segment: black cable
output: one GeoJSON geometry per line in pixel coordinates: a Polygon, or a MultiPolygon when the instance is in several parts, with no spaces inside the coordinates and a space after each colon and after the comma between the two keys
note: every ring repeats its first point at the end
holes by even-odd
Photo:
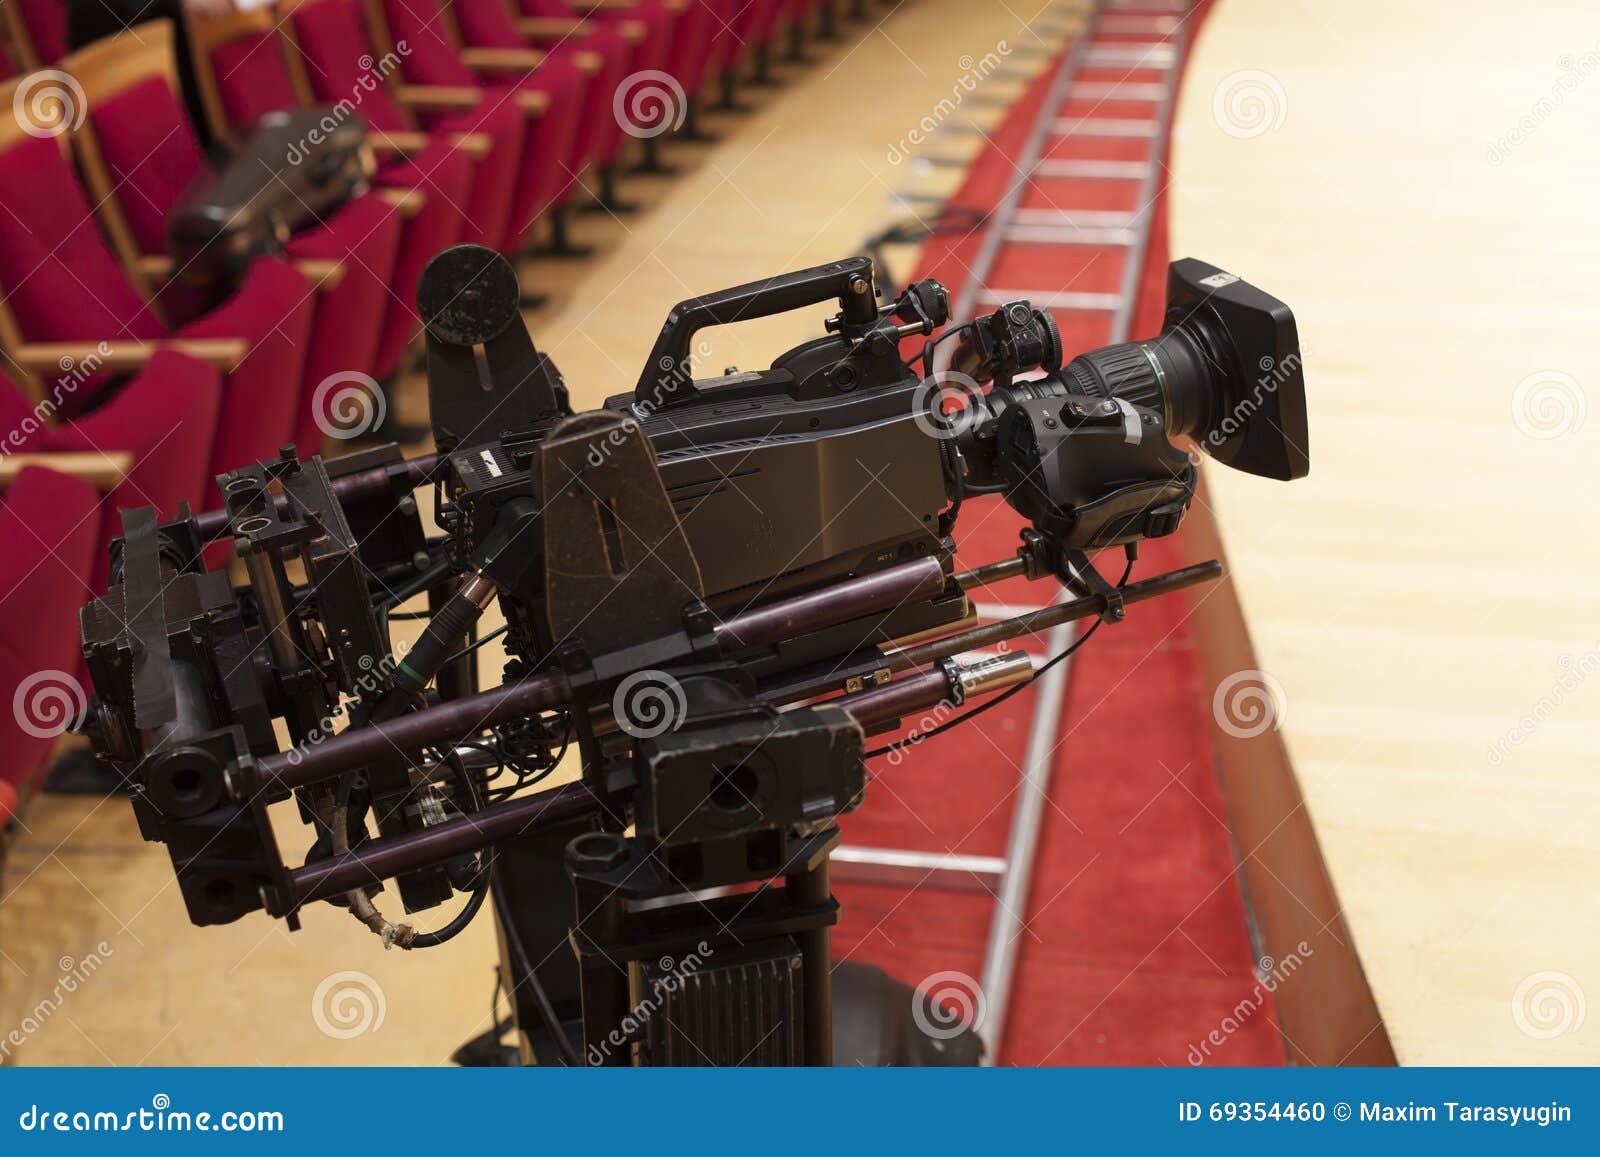
{"type": "Polygon", "coordinates": [[[507,633],[510,624],[507,624],[485,635],[447,657],[440,665],[441,670],[472,653],[487,643],[507,633]]]}
{"type": "MultiPolygon", "coordinates": [[[[1089,640],[1103,624],[1104,620],[1097,620],[1092,626],[1061,652],[1049,659],[1035,670],[1033,678],[1026,682],[1020,683],[978,706],[929,730],[918,734],[915,741],[919,743],[943,733],[978,716],[1022,691],[1031,687],[1040,675],[1067,659],[1089,640]]],[[[884,755],[904,745],[903,741],[866,752],[863,758],[868,759],[884,755]]],[[[1126,585],[1134,565],[1134,560],[1130,557],[1121,577],[1116,585],[1119,590],[1126,585]]]]}
{"type": "Polygon", "coordinates": [[[433,586],[452,572],[450,560],[446,558],[436,562],[397,589],[389,593],[379,604],[386,610],[398,606],[433,586]]]}
{"type": "MultiPolygon", "coordinates": [[[[488,894],[490,875],[495,853],[490,850],[485,853],[488,862],[481,865],[468,901],[451,921],[440,929],[414,933],[409,948],[421,949],[439,946],[455,938],[469,925],[481,909],[488,894]]],[[[478,812],[483,806],[471,777],[458,754],[453,750],[439,753],[455,772],[472,806],[472,812],[478,812]]]]}

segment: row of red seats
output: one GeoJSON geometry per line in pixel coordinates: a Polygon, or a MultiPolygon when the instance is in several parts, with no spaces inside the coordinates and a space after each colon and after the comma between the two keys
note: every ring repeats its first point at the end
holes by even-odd
{"type": "Polygon", "coordinates": [[[185,18],[189,48],[209,138],[233,146],[264,113],[327,104],[361,115],[380,161],[371,188],[284,242],[282,255],[259,257],[222,302],[185,288],[166,253],[166,221],[208,160],[180,96],[173,29],[148,23],[69,54],[61,0],[5,0],[0,76],[0,152],[0,421],[7,433],[0,464],[0,690],[13,689],[12,712],[0,711],[0,824],[43,764],[68,717],[84,705],[75,627],[77,607],[107,584],[109,540],[120,532],[119,508],[154,505],[164,516],[215,502],[214,475],[273,454],[284,443],[320,448],[328,415],[318,412],[326,381],[355,375],[380,381],[397,372],[418,332],[412,293],[423,264],[442,247],[468,240],[520,255],[544,232],[561,241],[563,213],[598,185],[603,203],[634,138],[613,101],[637,73],[666,73],[690,103],[700,103],[711,81],[765,65],[778,36],[834,20],[836,0],[291,0],[219,18],[185,18]]]}

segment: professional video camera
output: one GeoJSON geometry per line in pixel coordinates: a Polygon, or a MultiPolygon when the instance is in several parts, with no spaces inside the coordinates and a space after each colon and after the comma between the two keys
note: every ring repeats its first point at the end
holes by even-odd
{"type": "Polygon", "coordinates": [[[1086,353],[1067,365],[1051,317],[1022,301],[948,329],[948,294],[931,279],[880,305],[870,260],[850,259],[683,302],[670,313],[634,391],[574,415],[560,374],[521,325],[515,275],[492,251],[461,245],[434,258],[419,289],[437,453],[406,461],[392,445],[329,461],[283,454],[220,477],[225,509],[160,525],[150,509],[128,512],[113,552],[113,587],[82,612],[83,644],[97,692],[85,725],[99,754],[129,781],[142,834],[167,845],[194,924],[227,923],[259,907],[297,927],[301,907],[319,900],[346,907],[388,944],[415,950],[449,941],[493,898],[522,1061],[603,1064],[828,1064],[836,1055],[879,1063],[975,1061],[976,1040],[933,1041],[908,1027],[912,992],[863,969],[830,971],[829,932],[838,912],[827,874],[839,816],[862,803],[866,739],[941,703],[980,711],[1033,676],[1026,653],[973,651],[1075,619],[1121,620],[1127,605],[1215,578],[1215,562],[1129,583],[1138,541],[1174,531],[1193,497],[1195,464],[1169,440],[1183,435],[1238,469],[1289,480],[1309,467],[1295,323],[1287,307],[1230,275],[1191,259],[1171,266],[1168,319],[1160,337],[1086,353]],[[826,335],[786,352],[766,370],[697,378],[693,363],[699,330],[837,300],[826,335]],[[999,492],[1031,521],[1015,557],[957,574],[952,533],[964,496],[999,492]],[[966,591],[1018,575],[1065,583],[1071,597],[1004,621],[977,627],[966,591]],[[292,797],[316,836],[298,868],[283,857],[266,809],[292,797]],[[396,921],[377,907],[388,879],[408,914],[466,895],[460,912],[433,932],[396,921]],[[406,601],[426,595],[430,609],[417,642],[402,654],[389,637],[406,601]],[[500,686],[478,689],[474,651],[501,632],[508,657],[500,686]],[[208,544],[228,537],[249,581],[238,587],[202,561],[208,544]],[[1116,585],[1099,575],[1089,555],[1118,546],[1129,559],[1116,585]],[[576,779],[534,792],[576,743],[576,779]],[[416,491],[432,486],[439,536],[425,534],[416,491]],[[497,599],[507,626],[480,637],[477,620],[497,599]]]}

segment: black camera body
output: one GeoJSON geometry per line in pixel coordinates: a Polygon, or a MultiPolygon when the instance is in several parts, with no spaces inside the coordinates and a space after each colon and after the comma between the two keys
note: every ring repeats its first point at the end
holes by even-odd
{"type": "Polygon", "coordinates": [[[1126,605],[1217,577],[1212,563],[1112,587],[1088,554],[1137,541],[1174,531],[1193,497],[1194,465],[1169,439],[1185,435],[1247,469],[1284,478],[1305,472],[1304,399],[1292,315],[1265,295],[1197,261],[1175,264],[1173,308],[1160,338],[1082,355],[1067,366],[1050,316],[1022,301],[945,332],[949,295],[929,279],[880,304],[869,260],[844,260],[682,302],[670,313],[634,391],[574,414],[560,373],[522,326],[513,270],[492,250],[458,245],[430,262],[419,290],[437,454],[405,460],[393,446],[326,463],[284,452],[219,478],[226,509],[159,525],[150,510],[125,513],[108,592],[82,612],[83,645],[97,692],[86,725],[99,755],[130,781],[143,835],[167,845],[193,922],[222,924],[261,908],[295,926],[305,903],[341,904],[388,945],[417,949],[448,942],[493,897],[525,1058],[595,1064],[720,1062],[829,1063],[832,989],[827,932],[838,915],[827,872],[839,817],[862,803],[866,739],[928,709],[1006,691],[1033,676],[1026,653],[970,661],[973,650],[1077,618],[1121,619],[1126,605]],[[763,370],[697,379],[692,354],[699,330],[830,301],[839,303],[825,335],[788,351],[763,370]],[[1031,522],[1015,557],[956,574],[954,530],[965,498],[999,493],[1031,522]],[[990,580],[1058,578],[1076,596],[998,624],[975,626],[967,591],[990,580]],[[502,683],[479,689],[477,621],[496,601],[507,619],[502,683]],[[315,838],[299,867],[285,862],[265,809],[292,796],[315,838]],[[408,914],[469,897],[445,927],[422,933],[375,906],[391,879],[408,914]],[[408,652],[391,642],[390,616],[426,593],[428,620],[408,652]],[[204,565],[205,547],[228,536],[249,577],[239,588],[204,565]],[[534,793],[572,744],[581,756],[579,781],[534,793]],[[680,981],[663,1010],[635,1025],[629,1011],[667,980],[680,981]],[[414,489],[438,486],[438,537],[424,533],[414,489]],[[1269,357],[1287,370],[1264,392],[1244,369],[1269,357]],[[694,975],[662,977],[662,960],[694,957],[694,975]],[[782,1021],[771,1039],[747,1036],[763,1015],[782,1021]],[[944,339],[960,338],[947,371],[934,365],[944,339]]]}

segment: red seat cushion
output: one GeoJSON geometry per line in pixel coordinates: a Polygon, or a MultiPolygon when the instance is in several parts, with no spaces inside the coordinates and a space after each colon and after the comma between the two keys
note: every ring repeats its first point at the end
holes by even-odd
{"type": "Polygon", "coordinates": [[[24,797],[67,719],[86,704],[88,698],[79,676],[77,611],[89,596],[88,579],[99,534],[96,491],[89,484],[50,470],[30,466],[19,473],[0,501],[0,694],[7,700],[0,714],[0,777],[24,797]]]}
{"type": "Polygon", "coordinates": [[[89,584],[96,595],[105,592],[109,566],[108,544],[121,530],[118,510],[153,505],[162,521],[176,517],[180,501],[197,510],[220,504],[211,479],[212,452],[223,398],[222,374],[216,369],[175,351],[160,351],[137,377],[123,385],[108,401],[93,412],[49,431],[38,443],[37,449],[62,452],[123,451],[133,454],[133,464],[125,479],[106,496],[89,584]]]}

